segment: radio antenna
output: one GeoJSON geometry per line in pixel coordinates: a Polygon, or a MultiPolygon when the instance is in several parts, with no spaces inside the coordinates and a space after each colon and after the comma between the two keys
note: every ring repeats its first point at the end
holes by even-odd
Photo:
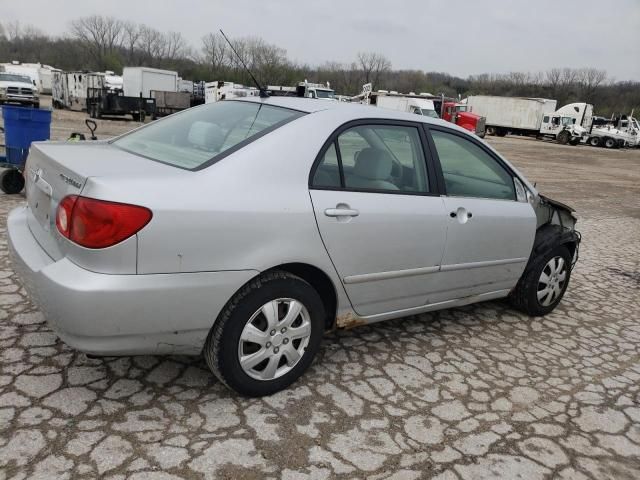
{"type": "Polygon", "coordinates": [[[267,90],[262,86],[260,84],[252,73],[246,65],[242,58],[238,53],[230,41],[225,34],[222,29],[219,30],[223,37],[229,45],[231,49],[238,59],[246,71],[249,75],[259,91],[259,95],[261,98],[265,98],[269,97],[267,90]]]}

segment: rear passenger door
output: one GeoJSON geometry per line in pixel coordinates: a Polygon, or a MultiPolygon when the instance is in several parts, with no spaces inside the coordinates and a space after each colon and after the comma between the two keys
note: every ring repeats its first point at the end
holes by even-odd
{"type": "Polygon", "coordinates": [[[370,120],[349,123],[333,134],[320,153],[310,176],[310,193],[320,234],[356,312],[365,316],[420,306],[429,303],[429,294],[437,288],[436,276],[444,250],[447,218],[442,200],[437,193],[433,164],[425,157],[426,135],[420,124],[409,122],[386,122],[370,120]]]}
{"type": "Polygon", "coordinates": [[[440,281],[447,294],[443,300],[513,288],[516,284],[526,265],[535,238],[536,220],[534,209],[527,201],[523,186],[507,166],[485,146],[468,135],[440,127],[429,127],[437,159],[438,175],[445,193],[443,197],[447,216],[447,241],[441,269],[440,281]]]}

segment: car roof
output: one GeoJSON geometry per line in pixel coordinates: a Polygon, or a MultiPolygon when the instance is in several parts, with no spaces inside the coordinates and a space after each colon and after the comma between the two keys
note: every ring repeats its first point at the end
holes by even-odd
{"type": "Polygon", "coordinates": [[[240,99],[233,99],[233,101],[240,101],[265,104],[300,111],[306,113],[313,113],[325,111],[340,111],[343,117],[351,117],[352,119],[371,118],[411,121],[445,126],[457,130],[466,131],[449,122],[439,119],[407,112],[403,112],[374,106],[355,103],[296,97],[274,96],[264,98],[260,97],[247,97],[240,99]]]}

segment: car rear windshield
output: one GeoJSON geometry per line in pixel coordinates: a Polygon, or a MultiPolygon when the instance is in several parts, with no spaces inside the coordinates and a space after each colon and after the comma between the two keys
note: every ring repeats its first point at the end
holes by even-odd
{"type": "Polygon", "coordinates": [[[226,155],[242,147],[263,135],[305,114],[304,113],[284,108],[258,103],[226,100],[191,109],[151,124],[115,140],[113,144],[127,151],[164,163],[185,169],[196,170],[207,166],[226,155]]]}

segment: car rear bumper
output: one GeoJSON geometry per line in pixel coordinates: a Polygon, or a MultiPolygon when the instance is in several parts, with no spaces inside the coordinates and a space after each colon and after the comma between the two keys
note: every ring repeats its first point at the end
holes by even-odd
{"type": "Polygon", "coordinates": [[[237,271],[135,275],[120,275],[96,273],[83,269],[66,258],[55,261],[49,257],[36,241],[27,224],[27,207],[20,207],[10,212],[7,227],[10,253],[15,269],[33,300],[43,312],[51,327],[65,343],[74,348],[95,355],[161,354],[169,353],[200,354],[210,329],[222,308],[234,293],[258,272],[249,270],[237,271]]]}

